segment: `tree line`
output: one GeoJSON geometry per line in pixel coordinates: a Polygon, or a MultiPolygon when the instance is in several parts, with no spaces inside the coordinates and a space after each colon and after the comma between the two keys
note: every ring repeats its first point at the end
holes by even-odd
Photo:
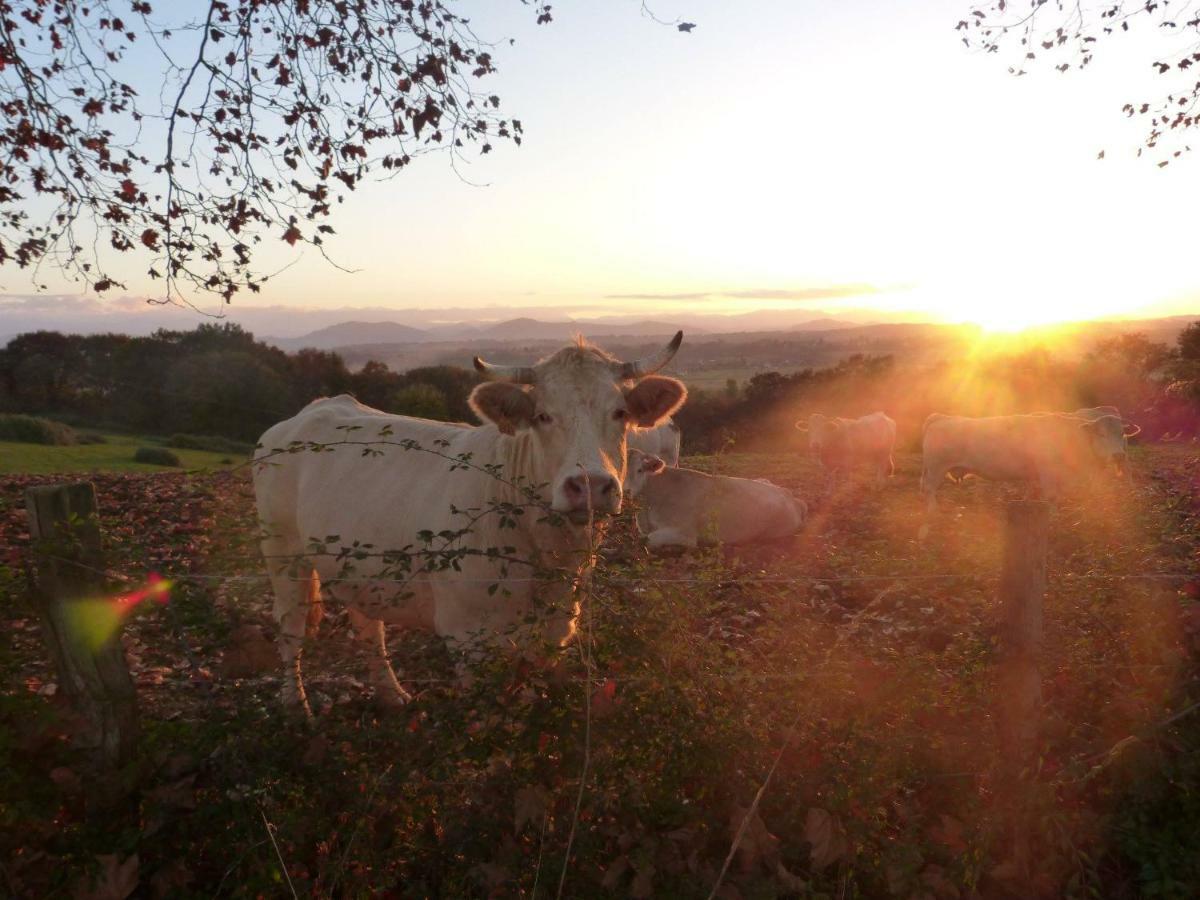
{"type": "Polygon", "coordinates": [[[337,353],[306,348],[291,354],[262,342],[236,324],[203,324],[190,331],[159,330],[144,338],[118,334],[68,335],[46,330],[13,338],[0,353],[0,411],[47,416],[83,426],[160,434],[182,433],[254,441],[267,427],[295,413],[314,398],[352,392],[363,403],[389,412],[445,420],[473,420],[466,399],[479,377],[473,372],[450,366],[424,367],[400,374],[375,361],[352,373],[337,353]]]}
{"type": "MultiPolygon", "coordinates": [[[[346,393],[379,410],[439,420],[476,422],[466,400],[481,376],[465,368],[443,365],[398,372],[375,360],[352,372],[338,353],[307,348],[291,354],[259,340],[236,324],[204,324],[190,331],[161,330],[144,337],[110,334],[80,336],[44,331],[18,335],[0,353],[0,411],[45,416],[80,426],[155,434],[191,434],[250,441],[315,398],[346,393]]],[[[979,416],[1113,404],[1142,426],[1148,437],[1195,436],[1200,429],[1200,324],[1184,329],[1173,348],[1134,332],[1099,341],[1082,359],[1060,355],[1042,347],[966,360],[957,354],[930,365],[904,365],[893,356],[852,355],[829,367],[786,373],[768,371],[716,391],[694,390],[676,418],[683,432],[685,453],[708,453],[730,449],[771,451],[798,445],[793,423],[813,412],[852,417],[883,409],[900,423],[899,443],[916,448],[921,424],[930,412],[979,416]]]]}

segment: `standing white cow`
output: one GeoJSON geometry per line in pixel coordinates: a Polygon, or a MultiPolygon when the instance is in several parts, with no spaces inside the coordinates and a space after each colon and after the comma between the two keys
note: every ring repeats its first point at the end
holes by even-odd
{"type": "Polygon", "coordinates": [[[672,546],[695,547],[703,540],[734,544],[783,538],[795,533],[803,525],[806,515],[806,505],[784,489],[767,481],[712,475],[689,469],[667,467],[662,459],[630,449],[626,489],[630,497],[638,499],[641,507],[637,516],[637,526],[651,547],[672,546]]]}
{"type": "Polygon", "coordinates": [[[347,604],[358,636],[371,646],[371,676],[381,701],[403,703],[407,698],[386,658],[384,622],[429,630],[458,643],[480,637],[500,643],[512,638],[563,644],[572,637],[579,608],[570,581],[531,580],[529,568],[497,558],[495,547],[505,556],[577,573],[590,557],[587,525],[593,516],[620,511],[629,426],[653,427],[685,402],[687,388],[678,380],[652,374],[669,362],[683,340],[680,331],[665,349],[646,360],[624,364],[581,340],[531,367],[495,366],[475,358],[476,367],[496,380],[476,386],[469,401],[486,425],[476,427],[384,414],[344,396],[316,401],[261,436],[253,472],[258,511],[267,536],[261,546],[270,566],[284,675],[284,704],[308,708],[300,672],[300,653],[308,605],[318,603],[323,580],[328,594],[347,604]],[[428,551],[460,551],[457,569],[435,565],[428,551]],[[517,514],[495,504],[529,505],[525,485],[544,506],[517,514]],[[549,610],[536,626],[523,624],[542,604],[549,610]],[[419,552],[406,573],[403,552],[419,552]],[[341,547],[357,549],[339,558],[341,547]]]}
{"type": "Polygon", "coordinates": [[[1112,462],[1118,474],[1124,476],[1126,472],[1126,464],[1125,439],[1135,436],[1141,432],[1140,426],[1125,422],[1118,408],[1110,405],[1091,408],[1080,408],[1070,414],[1074,417],[1085,421],[1099,423],[1099,427],[1105,431],[1107,438],[1114,446],[1119,442],[1122,447],[1121,452],[1112,454],[1112,462]]]}
{"type": "Polygon", "coordinates": [[[639,450],[648,455],[659,457],[669,466],[678,467],[681,447],[681,432],[679,427],[673,420],[670,419],[650,429],[634,428],[630,430],[627,440],[628,448],[639,450]]]}
{"type": "Polygon", "coordinates": [[[1122,420],[1105,415],[1091,421],[1067,414],[1043,413],[977,418],[944,415],[935,413],[926,418],[923,428],[923,470],[920,488],[925,499],[926,519],[920,530],[920,537],[927,537],[931,518],[937,508],[936,493],[947,474],[957,479],[970,474],[997,481],[1022,481],[1031,484],[1036,494],[1047,499],[1056,499],[1064,481],[1085,469],[1123,460],[1126,451],[1122,420]]]}
{"type": "Polygon", "coordinates": [[[819,458],[824,468],[831,476],[838,471],[846,472],[857,463],[867,463],[873,468],[879,485],[894,472],[893,453],[896,434],[896,423],[883,412],[876,412],[856,419],[830,418],[820,414],[812,414],[806,422],[802,420],[795,423],[797,429],[808,433],[811,452],[819,458]]]}

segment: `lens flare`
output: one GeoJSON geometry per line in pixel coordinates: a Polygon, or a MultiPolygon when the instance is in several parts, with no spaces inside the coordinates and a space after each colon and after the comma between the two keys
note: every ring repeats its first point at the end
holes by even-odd
{"type": "Polygon", "coordinates": [[[151,573],[144,586],[132,592],[114,597],[80,600],[73,604],[70,611],[76,631],[92,651],[97,650],[115,636],[124,622],[139,605],[149,599],[162,604],[168,603],[172,582],[163,578],[156,573],[151,573]]]}

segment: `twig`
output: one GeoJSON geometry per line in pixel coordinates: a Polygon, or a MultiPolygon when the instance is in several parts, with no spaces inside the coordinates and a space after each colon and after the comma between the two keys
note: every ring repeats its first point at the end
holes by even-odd
{"type": "Polygon", "coordinates": [[[751,821],[756,814],[765,791],[769,785],[783,755],[790,746],[804,711],[803,707],[797,714],[789,727],[786,737],[744,817],[735,836],[718,876],[709,895],[707,900],[715,900],[731,863],[751,821]]]}
{"type": "Polygon", "coordinates": [[[370,793],[367,798],[363,815],[359,816],[341,857],[333,880],[328,890],[328,894],[332,897],[343,872],[353,843],[370,809],[375,795],[394,766],[392,762],[376,779],[370,793]]]}
{"type": "Polygon", "coordinates": [[[284,861],[274,836],[272,826],[265,815],[265,811],[260,807],[260,813],[269,838],[273,847],[294,900],[298,900],[298,896],[295,889],[289,874],[287,865],[284,861]]]}
{"type": "Polygon", "coordinates": [[[224,883],[233,872],[246,858],[251,852],[266,843],[266,840],[262,840],[253,844],[244,851],[232,865],[227,868],[222,877],[218,883],[213,896],[213,900],[219,897],[222,891],[224,883]]]}
{"type": "MultiPolygon", "coordinates": [[[[590,600],[591,574],[594,564],[584,577],[582,602],[587,604],[584,612],[585,636],[581,643],[581,655],[585,668],[585,702],[584,757],[570,829],[556,896],[557,900],[562,899],[583,799],[591,760],[591,695],[594,688],[594,673],[592,651],[592,604],[590,600]]],[[[583,470],[588,507],[587,537],[593,564],[597,549],[594,533],[594,511],[592,505],[590,479],[587,472],[583,470]]]]}
{"type": "Polygon", "coordinates": [[[547,811],[544,810],[535,871],[535,876],[531,891],[531,900],[536,900],[537,889],[539,881],[545,843],[545,834],[549,816],[547,811]]]}

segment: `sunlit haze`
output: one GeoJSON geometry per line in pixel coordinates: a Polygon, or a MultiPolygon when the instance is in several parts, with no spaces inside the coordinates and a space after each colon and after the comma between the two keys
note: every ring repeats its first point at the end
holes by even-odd
{"type": "MultiPolygon", "coordinates": [[[[1006,74],[1011,59],[965,49],[953,26],[967,11],[965,0],[929,0],[920,4],[762,1],[751,3],[659,1],[655,13],[698,23],[690,35],[652,22],[632,0],[555,4],[553,24],[536,27],[531,9],[518,3],[476,3],[475,28],[488,38],[514,38],[496,48],[500,72],[492,85],[507,112],[523,120],[527,140],[452,169],[444,155],[426,158],[394,179],[362,188],[336,214],[332,256],[347,272],[274,240],[259,261],[266,270],[283,269],[258,297],[237,296],[229,314],[234,320],[254,306],[457,309],[550,308],[574,316],[744,312],[752,309],[877,310],[884,316],[976,323],[997,330],[1096,317],[1180,314],[1194,311],[1197,289],[1190,207],[1179,200],[1195,179],[1194,161],[1162,169],[1134,156],[1142,133],[1119,113],[1123,101],[1155,96],[1157,84],[1137,47],[1138,35],[1102,49],[1090,71],[1061,75],[1045,66],[1020,79],[1006,74]]],[[[152,293],[139,264],[124,272],[134,297],[152,293]]],[[[13,295],[31,290],[23,274],[11,271],[0,288],[13,295]]],[[[70,293],[74,285],[50,282],[51,291],[70,293]]]]}

